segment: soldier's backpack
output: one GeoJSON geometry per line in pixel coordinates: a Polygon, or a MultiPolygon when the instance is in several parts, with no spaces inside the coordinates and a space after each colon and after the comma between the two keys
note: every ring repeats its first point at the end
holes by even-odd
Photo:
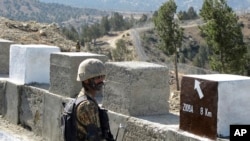
{"type": "Polygon", "coordinates": [[[64,140],[65,141],[75,141],[76,139],[76,124],[75,126],[76,120],[76,116],[75,111],[76,107],[83,101],[88,99],[87,98],[86,96],[82,96],[77,98],[76,98],[65,104],[63,104],[64,108],[63,113],[61,117],[61,124],[62,132],[64,140]]]}

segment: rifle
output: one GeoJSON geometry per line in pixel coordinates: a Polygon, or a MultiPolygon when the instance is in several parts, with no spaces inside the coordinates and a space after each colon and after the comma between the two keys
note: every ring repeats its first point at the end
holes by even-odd
{"type": "MultiPolygon", "coordinates": [[[[115,140],[117,141],[118,135],[121,128],[124,128],[125,130],[125,126],[124,126],[120,123],[117,131],[115,140]]],[[[122,141],[124,137],[125,136],[123,136],[122,141]]]]}

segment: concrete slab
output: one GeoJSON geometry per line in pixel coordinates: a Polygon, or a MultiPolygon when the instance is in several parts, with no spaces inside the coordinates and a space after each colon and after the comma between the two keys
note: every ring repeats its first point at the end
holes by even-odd
{"type": "Polygon", "coordinates": [[[19,123],[19,112],[20,98],[22,90],[22,85],[14,82],[8,81],[7,81],[6,85],[6,89],[4,97],[3,108],[3,117],[7,119],[12,123],[17,124],[19,123]]]}
{"type": "Polygon", "coordinates": [[[10,54],[10,45],[14,43],[13,41],[6,40],[0,39],[0,51],[1,49],[0,54],[0,74],[5,74],[9,75],[9,60],[10,56],[9,58],[10,54]]]}
{"type": "Polygon", "coordinates": [[[74,97],[79,93],[82,87],[80,82],[76,81],[78,68],[79,64],[84,60],[90,58],[95,58],[99,59],[104,62],[105,62],[109,59],[104,55],[81,52],[63,52],[61,53],[53,53],[51,56],[50,63],[51,61],[50,68],[50,87],[49,91],[63,96],[74,97]]]}
{"type": "Polygon", "coordinates": [[[107,74],[106,81],[104,89],[103,106],[115,112],[121,113],[127,115],[137,116],[144,115],[153,115],[164,114],[168,113],[169,107],[169,102],[168,104],[170,89],[169,91],[168,76],[168,68],[164,66],[145,62],[106,62],[107,74]]]}
{"type": "Polygon", "coordinates": [[[67,102],[69,99],[62,97],[59,95],[54,94],[50,93],[47,93],[44,98],[44,105],[43,117],[43,125],[42,134],[47,140],[52,141],[62,141],[63,139],[61,127],[61,115],[63,108],[62,104],[63,102],[67,102]]]}
{"type": "Polygon", "coordinates": [[[44,116],[43,112],[44,106],[44,95],[45,95],[49,92],[47,91],[36,87],[25,85],[24,85],[22,89],[21,99],[20,106],[20,116],[19,114],[20,120],[20,124],[24,127],[34,132],[38,135],[42,136],[43,120],[43,116],[44,116]]]}
{"type": "Polygon", "coordinates": [[[211,74],[209,75],[189,75],[183,76],[181,86],[181,92],[180,125],[180,129],[202,136],[208,137],[212,139],[216,139],[218,135],[218,137],[230,137],[230,125],[235,124],[250,124],[250,108],[249,110],[250,105],[249,101],[250,97],[249,90],[250,92],[250,77],[241,76],[237,75],[223,74],[211,74]]]}
{"type": "Polygon", "coordinates": [[[60,48],[55,46],[41,45],[28,45],[12,44],[10,50],[10,67],[9,78],[20,83],[27,84],[35,82],[38,83],[49,83],[50,77],[49,79],[50,63],[50,54],[54,52],[60,52],[60,48]]]}
{"type": "Polygon", "coordinates": [[[4,105],[4,100],[6,85],[6,81],[2,80],[0,80],[0,115],[4,114],[3,113],[4,107],[3,109],[4,105]]]}

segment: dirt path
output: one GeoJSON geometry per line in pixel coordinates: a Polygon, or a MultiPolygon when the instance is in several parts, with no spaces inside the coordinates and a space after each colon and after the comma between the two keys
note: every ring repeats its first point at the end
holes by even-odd
{"type": "Polygon", "coordinates": [[[143,47],[141,45],[141,39],[137,30],[138,29],[131,29],[130,31],[131,37],[131,41],[132,39],[135,49],[136,53],[138,56],[139,61],[147,61],[148,59],[148,58],[145,52],[143,47]]]}
{"type": "Polygon", "coordinates": [[[118,32],[118,35],[114,37],[109,37],[109,39],[107,39],[107,43],[109,43],[109,44],[112,48],[116,48],[116,44],[119,39],[122,39],[123,36],[129,32],[128,30],[123,32],[118,32]]]}

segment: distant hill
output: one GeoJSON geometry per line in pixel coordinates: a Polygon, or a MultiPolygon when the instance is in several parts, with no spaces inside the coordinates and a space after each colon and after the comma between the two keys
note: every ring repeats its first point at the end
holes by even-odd
{"type": "MultiPolygon", "coordinates": [[[[130,15],[128,12],[140,12],[144,11],[149,12],[153,12],[157,10],[166,0],[148,0],[146,1],[138,0],[80,0],[0,0],[0,16],[15,20],[24,21],[33,20],[42,23],[57,23],[61,25],[71,25],[79,27],[84,24],[89,24],[98,22],[102,16],[110,15],[114,11],[125,11],[130,15]]],[[[197,10],[201,7],[203,0],[176,0],[179,10],[185,10],[192,6],[197,10]]],[[[243,9],[248,10],[250,6],[250,0],[229,0],[228,3],[236,10],[243,9]]]]}
{"type": "MultiPolygon", "coordinates": [[[[52,3],[59,3],[76,7],[87,8],[91,8],[103,10],[108,10],[127,11],[145,12],[156,11],[162,4],[168,0],[40,0],[41,2],[52,3]]],[[[195,8],[195,10],[199,10],[202,6],[203,0],[176,0],[177,5],[178,7],[178,11],[182,10],[186,10],[191,6],[195,8]]],[[[250,10],[250,0],[228,0],[228,2],[229,6],[238,11],[239,10],[250,10]]]]}
{"type": "Polygon", "coordinates": [[[68,5],[68,6],[57,3],[50,4],[38,1],[39,0],[0,0],[0,16],[15,20],[24,21],[32,20],[43,23],[64,23],[69,22],[73,20],[78,22],[84,24],[84,22],[94,22],[95,19],[91,18],[93,19],[88,20],[89,17],[108,15],[107,14],[106,12],[94,9],[84,8],[79,8],[73,7],[68,5]]]}

